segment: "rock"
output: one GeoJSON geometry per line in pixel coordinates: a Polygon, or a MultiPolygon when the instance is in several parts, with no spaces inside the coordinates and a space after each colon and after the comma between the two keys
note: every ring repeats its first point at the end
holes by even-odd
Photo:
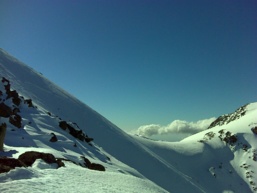
{"type": "Polygon", "coordinates": [[[80,140],[81,141],[86,141],[88,143],[93,140],[93,138],[89,138],[88,136],[84,134],[82,130],[78,130],[73,127],[65,121],[60,121],[59,123],[59,127],[63,129],[64,130],[68,130],[70,134],[71,135],[76,138],[80,140]]]}
{"type": "Polygon", "coordinates": [[[209,129],[213,127],[218,126],[224,125],[230,123],[230,122],[238,119],[245,115],[246,111],[246,108],[248,104],[245,105],[239,108],[233,113],[223,115],[219,117],[213,122],[212,122],[208,128],[209,129]]]}
{"type": "Polygon", "coordinates": [[[19,106],[21,102],[21,99],[18,97],[14,98],[12,98],[13,103],[17,106],[19,106]]]}
{"type": "Polygon", "coordinates": [[[83,156],[82,157],[85,163],[84,164],[88,169],[100,171],[105,171],[105,167],[103,165],[95,163],[92,163],[88,160],[90,159],[88,159],[83,156]]]}
{"type": "Polygon", "coordinates": [[[9,121],[10,123],[18,128],[21,128],[22,124],[21,122],[22,120],[21,116],[17,114],[14,115],[9,117],[9,121]]]}
{"type": "Polygon", "coordinates": [[[61,159],[56,159],[52,154],[48,153],[44,153],[32,151],[28,152],[26,152],[20,155],[18,159],[5,157],[0,157],[0,173],[3,173],[8,172],[12,169],[16,168],[17,167],[25,167],[32,166],[36,159],[41,159],[50,164],[52,163],[56,163],[58,167],[57,168],[65,166],[61,159]]]}
{"type": "Polygon", "coordinates": [[[82,157],[84,161],[84,165],[89,168],[91,164],[92,163],[88,160],[90,159],[88,159],[83,156],[82,157]]]}
{"type": "Polygon", "coordinates": [[[67,122],[65,121],[60,121],[59,123],[59,127],[64,130],[68,129],[67,128],[67,122]]]}
{"type": "Polygon", "coordinates": [[[16,90],[12,90],[14,91],[6,91],[7,95],[7,99],[10,98],[19,98],[19,96],[16,90]]]}
{"type": "Polygon", "coordinates": [[[32,101],[32,99],[28,99],[24,100],[24,103],[29,105],[27,106],[29,107],[34,107],[32,101]]]}
{"type": "Polygon", "coordinates": [[[94,140],[94,139],[86,136],[85,138],[84,138],[87,143],[88,143],[94,140]]]}
{"type": "Polygon", "coordinates": [[[4,77],[2,79],[2,83],[8,82],[6,83],[9,84],[10,84],[10,81],[4,77]]]}
{"type": "Polygon", "coordinates": [[[55,158],[52,154],[48,153],[37,152],[33,151],[28,151],[30,152],[26,152],[20,155],[18,159],[23,162],[26,166],[30,166],[34,163],[36,159],[41,159],[45,161],[45,162],[50,164],[53,163],[57,163],[55,158]]]}
{"type": "Polygon", "coordinates": [[[50,140],[50,142],[57,142],[58,140],[55,134],[54,133],[50,133],[53,135],[50,140]]]}
{"type": "Polygon", "coordinates": [[[89,169],[94,170],[101,171],[105,171],[105,167],[100,164],[92,163],[89,169]]]}
{"type": "Polygon", "coordinates": [[[4,103],[2,103],[4,102],[0,103],[0,116],[3,117],[7,118],[11,116],[12,114],[12,109],[4,103]]]}
{"type": "Polygon", "coordinates": [[[58,158],[57,160],[56,158],[56,162],[58,166],[58,168],[66,166],[65,165],[62,161],[62,160],[58,158]]]}
{"type": "Polygon", "coordinates": [[[0,127],[0,151],[3,151],[3,144],[6,133],[6,127],[7,127],[6,123],[2,123],[0,127]]]}
{"type": "Polygon", "coordinates": [[[257,127],[255,127],[251,129],[253,133],[257,135],[257,127]]]}
{"type": "Polygon", "coordinates": [[[25,164],[23,163],[19,160],[14,158],[0,157],[0,173],[8,172],[12,169],[16,168],[17,167],[25,167],[25,164]]]}
{"type": "Polygon", "coordinates": [[[19,108],[14,108],[13,110],[13,114],[16,114],[21,111],[20,110],[19,108]]]}

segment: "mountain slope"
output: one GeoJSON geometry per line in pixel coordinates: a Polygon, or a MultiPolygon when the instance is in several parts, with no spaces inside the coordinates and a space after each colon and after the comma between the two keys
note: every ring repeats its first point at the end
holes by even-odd
{"type": "MultiPolygon", "coordinates": [[[[22,122],[20,130],[11,124],[5,118],[1,118],[1,122],[7,122],[8,126],[5,142],[5,152],[0,153],[0,157],[4,155],[16,158],[25,151],[34,150],[52,153],[57,157],[64,158],[80,164],[84,163],[84,157],[95,163],[103,165],[106,169],[106,173],[111,176],[126,180],[129,175],[132,183],[141,184],[140,189],[147,185],[154,192],[165,192],[164,188],[170,192],[222,192],[226,191],[235,192],[248,192],[255,191],[256,174],[251,172],[257,169],[254,159],[256,152],[256,136],[250,129],[256,127],[257,103],[247,105],[244,115],[226,124],[216,124],[210,129],[194,135],[180,142],[156,142],[127,134],[89,107],[45,78],[40,74],[14,58],[0,49],[0,78],[4,77],[10,82],[12,90],[16,90],[25,99],[32,99],[32,103],[37,108],[29,108],[26,104],[19,105],[22,122]],[[64,121],[83,136],[95,139],[89,143],[73,136],[70,130],[63,130],[60,126],[60,121],[64,121]],[[57,138],[58,142],[48,142],[53,136],[52,132],[57,138]],[[162,187],[155,186],[152,182],[162,187]]],[[[131,186],[127,186],[123,183],[115,183],[114,192],[118,191],[116,186],[124,186],[124,191],[128,192],[130,187],[132,192],[136,190],[131,186]]],[[[6,187],[13,184],[0,175],[0,177],[6,187]]],[[[11,170],[8,175],[15,181],[17,179],[11,170]]],[[[12,105],[11,98],[4,101],[7,105],[12,105]]],[[[73,167],[66,160],[67,170],[73,167]]],[[[16,169],[18,173],[24,169],[16,169]]],[[[6,83],[0,89],[4,90],[6,83]]],[[[39,174],[42,170],[36,170],[39,174]]],[[[32,184],[28,181],[28,187],[32,184]]]]}

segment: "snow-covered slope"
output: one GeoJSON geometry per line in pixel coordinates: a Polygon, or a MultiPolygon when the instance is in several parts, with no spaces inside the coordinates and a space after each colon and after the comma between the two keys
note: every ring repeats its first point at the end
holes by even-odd
{"type": "Polygon", "coordinates": [[[7,131],[4,144],[4,152],[0,152],[0,156],[6,156],[16,158],[23,153],[31,150],[41,152],[51,153],[56,157],[71,161],[75,163],[83,165],[86,157],[91,162],[104,166],[105,172],[93,171],[84,168],[64,160],[65,166],[56,170],[41,161],[36,161],[32,167],[15,169],[6,174],[0,174],[0,192],[19,192],[19,186],[31,191],[45,192],[49,187],[58,192],[66,188],[55,184],[81,192],[88,190],[92,192],[211,192],[255,192],[257,185],[256,142],[256,136],[250,129],[257,126],[257,103],[253,103],[244,107],[244,113],[231,121],[224,121],[207,130],[189,137],[180,142],[156,142],[127,134],[89,107],[45,78],[39,73],[12,57],[4,51],[0,49],[0,79],[4,78],[10,82],[11,90],[16,90],[20,97],[22,96],[20,105],[14,105],[11,96],[9,99],[5,91],[7,81],[2,81],[0,87],[3,93],[1,102],[21,111],[16,113],[22,117],[21,128],[17,128],[9,122],[8,118],[1,117],[0,124],[7,122],[7,131]],[[68,129],[60,128],[60,122],[64,122],[74,129],[73,133],[68,129]],[[29,107],[28,103],[23,104],[27,99],[32,99],[33,107],[29,107]],[[50,142],[53,136],[57,136],[57,142],[50,142]],[[67,179],[59,180],[64,176],[71,176],[67,179]],[[40,183],[42,187],[38,187],[40,183]]]}

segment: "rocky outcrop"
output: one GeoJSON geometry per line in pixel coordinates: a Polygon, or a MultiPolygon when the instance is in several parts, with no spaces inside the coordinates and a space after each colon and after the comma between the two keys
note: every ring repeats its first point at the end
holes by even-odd
{"type": "Polygon", "coordinates": [[[88,143],[94,140],[93,139],[93,138],[88,137],[82,130],[78,130],[73,127],[68,123],[65,121],[60,121],[59,123],[59,127],[64,130],[67,130],[70,134],[71,135],[76,138],[80,140],[80,141],[84,141],[88,143]]]}
{"type": "Polygon", "coordinates": [[[84,161],[84,167],[85,165],[88,169],[100,171],[105,171],[105,167],[103,165],[95,163],[92,163],[88,160],[90,159],[88,159],[83,156],[82,157],[84,161]]]}
{"type": "Polygon", "coordinates": [[[18,128],[21,128],[22,126],[22,119],[20,115],[16,114],[13,115],[9,117],[9,122],[13,125],[18,128]]]}
{"type": "Polygon", "coordinates": [[[208,129],[212,128],[216,126],[219,126],[227,124],[231,122],[232,121],[236,120],[245,115],[246,111],[246,108],[248,104],[246,105],[245,105],[236,110],[234,113],[228,114],[223,115],[219,117],[213,122],[212,122],[208,128],[208,129]]]}
{"type": "MultiPolygon", "coordinates": [[[[76,163],[66,159],[60,158],[56,158],[53,154],[40,152],[33,151],[29,151],[22,154],[17,158],[19,159],[4,157],[0,157],[0,173],[4,173],[16,168],[17,167],[28,167],[32,166],[34,162],[38,159],[41,159],[47,163],[50,164],[56,163],[57,164],[57,168],[63,167],[66,165],[62,162],[65,161],[69,161],[75,164],[78,164],[76,163]]],[[[93,170],[101,171],[105,171],[105,167],[103,165],[95,163],[91,163],[88,159],[83,156],[82,156],[84,163],[85,164],[80,166],[93,170]]]]}
{"type": "Polygon", "coordinates": [[[4,102],[0,103],[0,116],[6,118],[10,117],[13,113],[12,109],[4,103],[2,103],[4,102]]]}
{"type": "Polygon", "coordinates": [[[45,153],[32,151],[28,151],[30,152],[26,152],[22,154],[17,158],[27,166],[31,166],[35,161],[37,159],[41,159],[45,161],[45,162],[50,164],[55,163],[57,163],[56,159],[54,155],[49,153],[45,153]]]}
{"type": "Polygon", "coordinates": [[[24,100],[24,103],[29,105],[27,106],[29,107],[34,107],[33,102],[32,104],[32,99],[28,99],[24,100]]]}
{"type": "Polygon", "coordinates": [[[65,166],[61,159],[55,158],[56,157],[52,154],[48,153],[37,152],[33,151],[29,151],[22,154],[17,158],[19,159],[4,157],[0,157],[0,173],[8,172],[12,169],[16,168],[17,167],[27,167],[32,166],[34,162],[38,159],[41,159],[50,164],[55,163],[57,164],[57,168],[65,166]]]}

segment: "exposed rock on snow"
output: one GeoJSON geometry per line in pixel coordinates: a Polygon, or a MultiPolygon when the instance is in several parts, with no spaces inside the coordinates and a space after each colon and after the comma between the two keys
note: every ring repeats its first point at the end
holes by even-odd
{"type": "Polygon", "coordinates": [[[64,166],[64,164],[60,159],[56,159],[53,154],[47,153],[38,152],[32,151],[28,151],[30,152],[26,152],[20,155],[18,159],[5,157],[0,157],[0,173],[8,172],[12,169],[14,169],[17,167],[27,167],[32,166],[32,165],[37,159],[41,159],[45,161],[46,163],[51,164],[55,163],[57,164],[57,168],[64,166]]]}
{"type": "Polygon", "coordinates": [[[0,173],[3,173],[8,172],[12,169],[15,169],[17,167],[26,167],[26,165],[18,159],[6,157],[0,157],[0,173]]]}
{"type": "Polygon", "coordinates": [[[230,123],[230,122],[240,118],[240,117],[244,116],[246,112],[246,108],[248,104],[245,105],[237,109],[234,113],[228,114],[223,115],[218,117],[214,122],[212,122],[208,128],[209,129],[216,126],[222,126],[222,125],[230,123]]]}

